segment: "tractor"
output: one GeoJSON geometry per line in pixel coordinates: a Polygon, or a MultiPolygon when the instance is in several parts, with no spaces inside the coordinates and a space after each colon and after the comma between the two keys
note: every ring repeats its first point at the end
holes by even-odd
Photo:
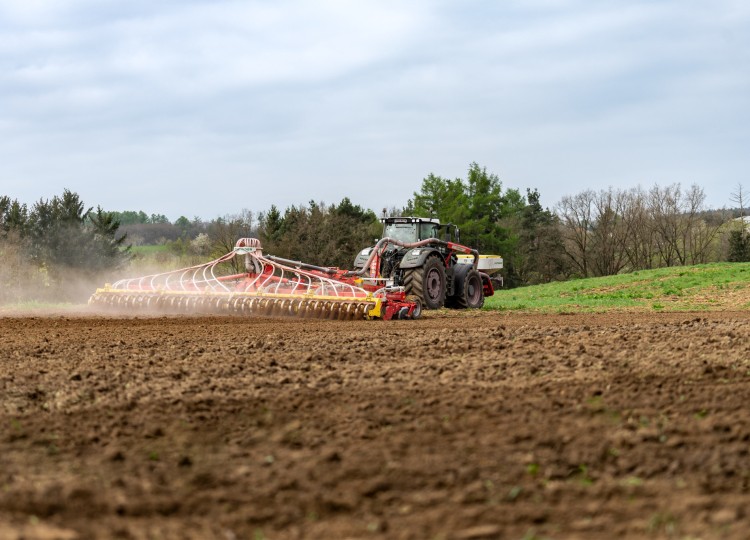
{"type": "Polygon", "coordinates": [[[383,280],[389,285],[403,287],[408,298],[418,301],[426,309],[437,309],[444,306],[458,309],[483,307],[485,296],[492,296],[494,292],[493,284],[500,284],[502,278],[490,276],[503,267],[502,257],[488,255],[480,256],[477,250],[459,244],[459,228],[453,224],[441,224],[438,219],[417,217],[385,217],[380,220],[383,224],[383,237],[374,246],[363,249],[356,257],[354,263],[355,272],[373,279],[383,280]]]}

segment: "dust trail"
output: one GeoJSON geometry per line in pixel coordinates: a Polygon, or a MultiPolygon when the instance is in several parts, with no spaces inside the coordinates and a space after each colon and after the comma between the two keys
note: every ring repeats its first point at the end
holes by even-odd
{"type": "Polygon", "coordinates": [[[175,254],[167,252],[148,257],[136,256],[119,268],[96,271],[90,268],[68,268],[57,266],[50,267],[32,259],[27,245],[17,236],[0,237],[0,317],[9,315],[52,316],[64,314],[100,314],[100,310],[92,309],[88,304],[88,300],[97,289],[121,279],[167,271],[204,261],[196,261],[196,257],[175,254]]]}
{"type": "Polygon", "coordinates": [[[162,261],[146,264],[138,259],[131,261],[123,268],[96,273],[88,272],[84,269],[56,268],[41,267],[28,259],[27,255],[17,243],[0,240],[0,317],[17,316],[56,316],[69,314],[82,315],[102,315],[101,310],[94,309],[88,305],[88,300],[97,289],[124,277],[131,277],[151,272],[163,271],[167,265],[174,266],[180,263],[169,258],[162,261]]]}

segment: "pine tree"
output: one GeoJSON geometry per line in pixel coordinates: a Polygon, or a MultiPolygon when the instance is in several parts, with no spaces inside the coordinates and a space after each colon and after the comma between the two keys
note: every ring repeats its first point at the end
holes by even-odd
{"type": "Polygon", "coordinates": [[[750,236],[744,228],[740,229],[736,229],[729,232],[729,254],[728,258],[729,262],[750,262],[750,236]]]}

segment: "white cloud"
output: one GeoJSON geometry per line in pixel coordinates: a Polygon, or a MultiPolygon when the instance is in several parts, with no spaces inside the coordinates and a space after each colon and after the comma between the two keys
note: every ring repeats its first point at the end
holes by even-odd
{"type": "Polygon", "coordinates": [[[329,2],[292,2],[274,4],[218,3],[192,6],[177,13],[163,13],[146,21],[135,19],[125,21],[114,28],[118,36],[109,60],[115,72],[129,75],[169,79],[172,86],[191,85],[198,91],[207,92],[240,86],[326,80],[391,55],[405,44],[420,19],[418,11],[404,10],[392,11],[388,4],[329,2]]]}
{"type": "Polygon", "coordinates": [[[562,195],[603,182],[677,181],[689,170],[710,183],[715,202],[750,164],[742,149],[748,141],[750,78],[750,6],[738,0],[637,2],[546,0],[495,3],[302,1],[266,2],[219,1],[130,2],[70,0],[49,4],[38,2],[0,2],[0,125],[0,191],[34,201],[43,185],[48,195],[70,186],[104,207],[133,208],[152,200],[149,212],[214,215],[233,211],[236,204],[258,209],[322,198],[330,202],[349,196],[357,203],[377,207],[403,204],[429,171],[448,176],[463,175],[470,161],[478,161],[517,187],[539,187],[545,204],[553,204],[562,195]],[[249,201],[226,196],[241,187],[249,201]],[[102,180],[125,187],[114,193],[102,180]]]}

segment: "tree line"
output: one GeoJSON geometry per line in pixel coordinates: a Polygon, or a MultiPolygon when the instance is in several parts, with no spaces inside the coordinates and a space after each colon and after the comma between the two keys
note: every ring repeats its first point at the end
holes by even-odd
{"type": "MultiPolygon", "coordinates": [[[[430,173],[405,205],[382,210],[384,214],[435,217],[459,227],[461,243],[478,249],[482,253],[503,255],[505,262],[504,276],[506,285],[511,287],[573,278],[599,276],[666,266],[694,264],[721,260],[750,261],[750,236],[743,222],[726,225],[730,217],[744,217],[747,197],[741,186],[729,197],[739,208],[730,211],[706,209],[703,189],[694,185],[684,189],[680,184],[644,188],[588,190],[565,197],[552,209],[541,206],[539,190],[505,188],[498,176],[472,162],[465,178],[446,178],[430,173]]],[[[350,267],[357,253],[381,235],[382,228],[374,211],[354,204],[345,196],[337,205],[313,201],[281,210],[275,206],[256,214],[247,210],[208,221],[182,216],[172,223],[163,215],[134,211],[112,212],[86,206],[77,194],[66,189],[60,196],[27,205],[0,195],[0,254],[4,261],[0,281],[5,299],[25,287],[48,292],[70,280],[70,275],[98,278],[125,266],[132,257],[129,245],[164,244],[176,255],[202,260],[231,251],[237,238],[248,236],[260,238],[267,253],[324,266],[350,267]]]]}
{"type": "Polygon", "coordinates": [[[563,197],[553,210],[541,207],[539,191],[529,189],[523,197],[516,189],[503,189],[499,178],[474,163],[469,167],[467,179],[447,179],[430,174],[423,181],[421,189],[407,205],[406,211],[422,215],[433,215],[462,227],[464,242],[486,253],[495,252],[505,256],[505,279],[508,286],[516,286],[568,279],[601,276],[662,267],[698,264],[719,261],[750,261],[750,237],[744,216],[747,196],[740,184],[730,198],[739,207],[733,210],[711,210],[706,207],[704,190],[696,184],[684,189],[680,184],[642,188],[589,190],[563,197]]]}
{"type": "MultiPolygon", "coordinates": [[[[679,265],[695,264],[719,260],[750,261],[750,238],[744,226],[727,226],[728,219],[743,215],[746,198],[740,185],[730,199],[739,206],[734,211],[706,209],[704,190],[695,185],[685,188],[678,184],[645,188],[588,190],[565,197],[552,209],[542,207],[538,189],[505,189],[498,176],[472,162],[465,178],[450,179],[431,174],[424,178],[420,188],[404,206],[384,209],[386,215],[410,215],[439,218],[443,223],[453,223],[461,229],[461,242],[482,252],[504,255],[506,285],[515,286],[679,265]]],[[[291,206],[282,212],[275,206],[256,215],[248,211],[207,222],[181,217],[172,224],[151,220],[141,211],[143,222],[124,226],[131,239],[148,230],[149,243],[171,241],[177,252],[217,255],[228,251],[239,236],[258,236],[269,253],[316,264],[348,267],[357,252],[380,235],[382,229],[374,212],[352,204],[347,197],[338,204],[328,205],[311,200],[307,206],[291,206]]]]}
{"type": "Polygon", "coordinates": [[[125,236],[118,233],[119,223],[112,213],[104,211],[101,207],[86,207],[78,194],[65,189],[62,194],[47,200],[41,199],[30,207],[6,196],[0,196],[0,256],[4,260],[0,274],[0,300],[15,300],[28,297],[43,298],[49,296],[59,300],[61,291],[73,291],[69,283],[95,277],[125,264],[130,258],[129,248],[125,243],[125,236]]]}
{"type": "Polygon", "coordinates": [[[558,214],[563,241],[562,249],[575,274],[582,277],[610,275],[625,272],[663,267],[699,264],[722,259],[721,246],[717,239],[728,217],[722,212],[707,212],[705,208],[705,195],[703,189],[695,185],[684,190],[678,183],[664,187],[656,186],[647,191],[639,187],[628,190],[607,189],[598,191],[586,190],[576,195],[563,197],[559,205],[558,214]]]}

